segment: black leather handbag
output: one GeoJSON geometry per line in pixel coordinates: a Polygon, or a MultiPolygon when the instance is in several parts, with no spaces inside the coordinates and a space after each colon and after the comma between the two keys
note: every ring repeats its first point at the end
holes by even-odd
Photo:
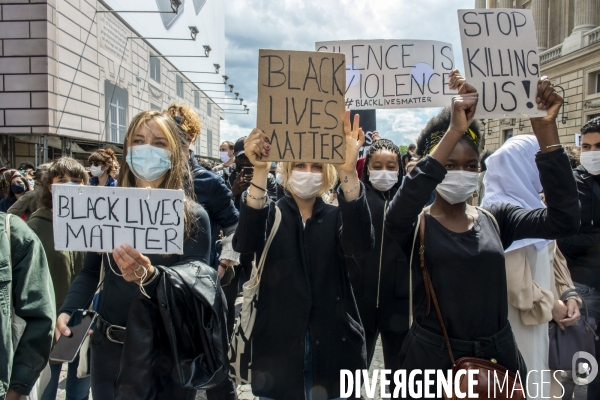
{"type": "MultiPolygon", "coordinates": [[[[574,325],[567,327],[564,331],[560,329],[557,323],[553,321],[549,321],[549,368],[553,370],[572,370],[572,359],[575,353],[582,351],[589,353],[595,357],[595,340],[599,339],[595,332],[598,325],[593,317],[589,317],[588,310],[585,300],[581,297],[583,305],[583,317],[574,325]]],[[[575,289],[571,289],[564,292],[560,298],[564,303],[568,297],[575,295],[579,295],[575,289]]]]}

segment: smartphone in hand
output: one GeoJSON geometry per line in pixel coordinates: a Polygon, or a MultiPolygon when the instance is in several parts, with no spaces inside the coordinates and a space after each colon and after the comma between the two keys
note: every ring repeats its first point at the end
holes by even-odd
{"type": "Polygon", "coordinates": [[[246,176],[253,175],[253,167],[243,167],[243,175],[246,176]]]}
{"type": "Polygon", "coordinates": [[[89,330],[92,329],[98,316],[96,312],[89,310],[80,310],[82,309],[74,311],[67,325],[71,332],[71,336],[67,337],[68,336],[61,335],[51,351],[50,356],[50,361],[65,362],[69,363],[73,362],[79,352],[84,340],[88,334],[89,330]]]}

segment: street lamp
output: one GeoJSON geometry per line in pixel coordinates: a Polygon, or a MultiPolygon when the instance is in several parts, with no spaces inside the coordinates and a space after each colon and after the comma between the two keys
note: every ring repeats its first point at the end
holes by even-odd
{"type": "Polygon", "coordinates": [[[181,38],[159,37],[139,37],[137,36],[127,37],[127,39],[137,39],[156,40],[173,40],[186,41],[190,41],[188,40],[194,41],[196,40],[196,36],[199,32],[197,28],[198,27],[192,26],[187,27],[190,29],[191,38],[181,38]]]}
{"type": "Polygon", "coordinates": [[[97,10],[97,13],[163,13],[167,14],[172,13],[177,14],[179,10],[179,8],[182,4],[181,0],[171,0],[171,11],[154,11],[132,10],[97,10]]]}
{"type": "Polygon", "coordinates": [[[217,74],[219,73],[220,65],[215,63],[213,65],[215,69],[215,72],[198,71],[180,70],[169,70],[169,72],[191,73],[206,74],[217,74]]]}

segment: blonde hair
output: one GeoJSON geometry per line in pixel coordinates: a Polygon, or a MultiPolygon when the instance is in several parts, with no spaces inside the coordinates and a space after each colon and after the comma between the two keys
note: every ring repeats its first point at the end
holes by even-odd
{"type": "Polygon", "coordinates": [[[165,135],[171,149],[171,169],[166,172],[164,179],[159,186],[159,188],[167,189],[184,190],[185,195],[184,208],[184,215],[186,238],[190,236],[197,225],[194,209],[191,207],[195,206],[195,195],[193,191],[193,183],[188,160],[184,159],[184,154],[188,154],[182,150],[187,148],[187,140],[185,136],[185,132],[178,128],[177,124],[168,114],[157,111],[142,111],[133,118],[128,128],[124,143],[122,159],[118,180],[118,186],[123,187],[137,187],[135,176],[132,171],[129,164],[126,162],[131,140],[138,130],[144,128],[149,129],[148,125],[153,121],[165,135]]]}
{"type": "MultiPolygon", "coordinates": [[[[323,178],[321,187],[317,193],[317,197],[322,196],[333,188],[337,182],[338,178],[335,168],[332,164],[321,163],[322,167],[322,172],[323,178]]],[[[289,183],[289,177],[290,177],[294,167],[294,166],[300,162],[279,162],[277,168],[277,173],[280,174],[282,188],[283,187],[287,192],[294,193],[294,192],[289,183]]]]}
{"type": "Polygon", "coordinates": [[[165,112],[172,118],[175,118],[177,116],[181,117],[181,121],[180,126],[186,133],[192,137],[191,144],[195,143],[200,133],[202,124],[198,115],[193,109],[186,105],[177,103],[172,103],[165,112]]]}

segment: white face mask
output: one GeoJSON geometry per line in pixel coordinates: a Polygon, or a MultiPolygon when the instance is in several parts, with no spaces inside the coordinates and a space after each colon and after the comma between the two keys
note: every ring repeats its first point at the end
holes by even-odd
{"type": "Polygon", "coordinates": [[[581,152],[580,157],[580,162],[590,174],[595,175],[600,175],[600,151],[584,151],[586,152],[581,152]]]}
{"type": "Polygon", "coordinates": [[[291,171],[291,174],[288,180],[290,186],[294,193],[300,198],[305,200],[316,196],[321,188],[323,180],[322,173],[318,173],[298,171],[291,171]]]}
{"type": "Polygon", "coordinates": [[[227,163],[230,159],[228,152],[225,152],[221,151],[220,154],[220,158],[222,162],[227,163]]]}
{"type": "Polygon", "coordinates": [[[460,203],[466,201],[468,197],[474,193],[478,185],[478,172],[460,171],[448,171],[443,181],[436,188],[437,193],[449,203],[454,204],[460,203]]]}
{"type": "Polygon", "coordinates": [[[387,191],[391,189],[398,181],[398,171],[380,170],[369,170],[369,180],[374,188],[380,191],[387,191]]]}
{"type": "Polygon", "coordinates": [[[90,171],[93,177],[99,177],[103,175],[104,173],[101,166],[96,166],[94,165],[90,167],[90,171]]]}

